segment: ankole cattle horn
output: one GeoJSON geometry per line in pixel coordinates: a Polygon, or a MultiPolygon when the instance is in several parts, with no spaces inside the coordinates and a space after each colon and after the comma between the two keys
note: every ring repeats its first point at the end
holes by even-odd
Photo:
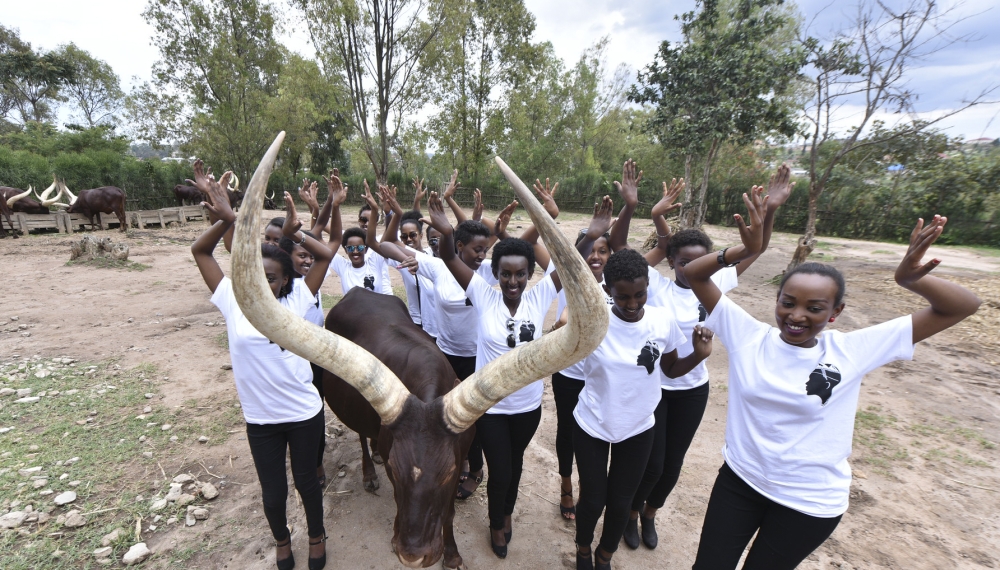
{"type": "Polygon", "coordinates": [[[236,299],[249,322],[269,340],[325,368],[328,380],[334,377],[353,387],[356,397],[328,395],[329,403],[348,426],[365,436],[376,430],[397,507],[392,543],[399,560],[409,568],[429,567],[444,556],[444,567],[455,568],[462,565],[453,534],[454,497],[461,465],[475,420],[503,398],[526,385],[581,360],[595,348],[606,333],[608,319],[603,294],[583,260],[528,189],[498,157],[497,162],[550,249],[565,289],[571,317],[567,326],[507,352],[459,384],[444,355],[406,318],[403,303],[391,296],[351,292],[329,313],[326,330],[315,326],[282,307],[271,292],[263,270],[258,233],[265,187],[284,137],[282,132],[270,147],[253,176],[244,201],[244,209],[237,221],[232,252],[232,277],[236,299]],[[355,423],[358,417],[378,418],[378,426],[355,423]],[[354,413],[339,415],[354,406],[354,413]]]}
{"type": "Polygon", "coordinates": [[[0,187],[0,199],[6,202],[10,212],[20,212],[28,214],[49,214],[50,210],[47,206],[29,197],[33,193],[33,189],[30,185],[27,191],[15,188],[7,187],[0,187]]]}

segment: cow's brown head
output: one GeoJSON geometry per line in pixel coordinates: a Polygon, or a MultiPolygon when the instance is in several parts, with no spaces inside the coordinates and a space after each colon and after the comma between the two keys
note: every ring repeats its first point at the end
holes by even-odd
{"type": "Polygon", "coordinates": [[[268,287],[263,270],[257,235],[266,184],[285,134],[281,132],[266,153],[250,183],[236,227],[232,253],[232,278],[235,296],[248,322],[273,342],[326,369],[353,386],[367,399],[395,439],[388,460],[398,508],[394,540],[400,560],[410,567],[429,566],[441,557],[441,517],[452,507],[463,438],[477,419],[503,398],[530,383],[576,363],[596,348],[608,330],[608,314],[603,294],[583,260],[521,180],[498,157],[496,161],[549,248],[565,289],[570,318],[568,324],[534,342],[523,344],[486,365],[442,397],[426,404],[412,395],[388,367],[366,350],[326,329],[316,327],[281,306],[268,287]]]}

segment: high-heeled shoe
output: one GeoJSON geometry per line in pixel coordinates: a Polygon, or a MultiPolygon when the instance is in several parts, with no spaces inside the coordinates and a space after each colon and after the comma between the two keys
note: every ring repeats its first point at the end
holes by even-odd
{"type": "Polygon", "coordinates": [[[594,570],[593,553],[592,549],[586,553],[581,553],[579,547],[577,547],[576,558],[576,570],[594,570]]]}
{"type": "Polygon", "coordinates": [[[610,556],[606,558],[600,554],[601,550],[602,549],[598,548],[594,550],[595,556],[595,570],[612,570],[611,563],[611,558],[610,556]]]}
{"type": "Polygon", "coordinates": [[[627,522],[623,535],[623,540],[628,547],[633,550],[637,549],[640,543],[640,539],[638,525],[638,519],[630,519],[627,522]]]}
{"type": "MultiPolygon", "coordinates": [[[[295,565],[294,555],[290,553],[289,557],[282,559],[276,559],[276,565],[279,570],[292,570],[295,565]]],[[[279,547],[289,546],[291,541],[291,537],[290,535],[282,542],[276,542],[275,544],[276,548],[279,547]]]]}
{"type": "Polygon", "coordinates": [[[500,546],[495,544],[492,537],[492,529],[488,528],[489,533],[488,535],[490,542],[491,547],[493,551],[496,556],[502,559],[506,558],[507,554],[507,545],[500,546]]]}
{"type": "MultiPolygon", "coordinates": [[[[321,570],[325,567],[326,561],[326,553],[325,550],[322,556],[317,558],[309,557],[308,560],[308,570],[321,570]]],[[[310,546],[321,544],[327,542],[327,536],[324,534],[321,539],[320,537],[310,538],[309,543],[310,546]]]]}

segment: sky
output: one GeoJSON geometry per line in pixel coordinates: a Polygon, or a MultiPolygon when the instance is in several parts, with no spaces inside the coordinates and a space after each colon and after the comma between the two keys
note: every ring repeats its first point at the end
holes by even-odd
{"type": "MultiPolygon", "coordinates": [[[[0,24],[20,29],[21,37],[37,48],[51,49],[70,41],[111,65],[127,90],[136,78],[141,82],[150,78],[150,70],[159,55],[150,40],[154,30],[140,17],[146,0],[101,0],[95,3],[76,0],[33,0],[29,2],[1,1],[0,24]]],[[[695,0],[524,0],[527,7],[536,17],[535,41],[549,41],[568,67],[574,65],[584,50],[606,35],[610,38],[606,56],[610,69],[624,62],[634,72],[651,62],[661,40],[679,41],[681,28],[673,16],[694,9],[695,0]]],[[[949,31],[956,36],[969,36],[969,40],[955,44],[923,61],[909,73],[909,87],[919,95],[917,109],[922,119],[934,118],[956,107],[991,84],[1000,83],[1000,7],[994,0],[966,0],[955,8],[955,17],[966,18],[949,31]]],[[[1000,138],[1000,104],[978,106],[941,122],[940,126],[951,136],[1000,138]]],[[[798,0],[810,35],[823,38],[849,21],[854,3],[829,0],[798,0]]],[[[311,56],[310,44],[286,32],[281,40],[292,49],[311,56]]],[[[845,106],[838,114],[837,126],[848,127],[857,118],[858,106],[845,106]]],[[[885,114],[881,118],[894,123],[900,116],[885,114]]],[[[891,7],[903,6],[900,0],[884,0],[891,7]]],[[[940,0],[946,6],[956,5],[956,0],[940,0]]],[[[288,4],[279,0],[277,4],[285,9],[288,4]]],[[[285,27],[294,30],[294,20],[285,27]]],[[[991,98],[1000,99],[1000,89],[991,98]]]]}

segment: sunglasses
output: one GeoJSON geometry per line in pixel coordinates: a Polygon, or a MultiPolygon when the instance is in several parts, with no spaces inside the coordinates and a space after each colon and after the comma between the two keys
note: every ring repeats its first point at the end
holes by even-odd
{"type": "Polygon", "coordinates": [[[367,246],[362,244],[363,245],[347,245],[343,248],[349,253],[363,253],[367,248],[367,246]]]}
{"type": "Polygon", "coordinates": [[[369,221],[369,219],[364,217],[359,217],[358,222],[358,223],[363,225],[368,223],[369,221]]]}
{"type": "Polygon", "coordinates": [[[432,246],[437,246],[439,242],[439,238],[430,238],[428,241],[429,245],[432,246]]]}
{"type": "Polygon", "coordinates": [[[404,238],[408,238],[412,240],[416,240],[420,237],[420,233],[416,231],[411,231],[413,232],[405,233],[401,233],[401,237],[404,238]]]}
{"type": "Polygon", "coordinates": [[[516,345],[516,340],[514,334],[514,329],[516,322],[513,318],[508,318],[506,322],[506,327],[509,333],[506,340],[508,348],[514,348],[516,345]]]}

